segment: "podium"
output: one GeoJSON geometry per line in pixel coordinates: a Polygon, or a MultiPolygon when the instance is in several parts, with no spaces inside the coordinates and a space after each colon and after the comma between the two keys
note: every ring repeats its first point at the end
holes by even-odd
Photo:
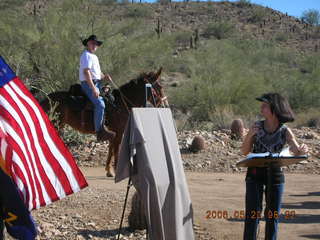
{"type": "Polygon", "coordinates": [[[288,149],[286,149],[280,153],[255,153],[249,154],[246,159],[240,161],[235,165],[238,167],[268,167],[271,165],[274,167],[281,167],[299,163],[302,161],[308,159],[308,155],[294,156],[288,154],[288,149]]]}

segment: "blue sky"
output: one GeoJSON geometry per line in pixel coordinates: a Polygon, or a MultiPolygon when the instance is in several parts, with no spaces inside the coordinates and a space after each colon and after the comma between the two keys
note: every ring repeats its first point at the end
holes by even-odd
{"type": "Polygon", "coordinates": [[[284,13],[288,12],[287,13],[292,16],[301,17],[303,11],[310,9],[315,9],[320,11],[320,0],[251,0],[252,3],[256,3],[260,5],[267,6],[280,11],[284,13]]]}

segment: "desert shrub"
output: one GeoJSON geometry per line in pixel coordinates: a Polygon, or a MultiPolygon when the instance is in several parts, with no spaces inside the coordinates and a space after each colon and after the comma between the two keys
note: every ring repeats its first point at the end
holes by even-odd
{"type": "Polygon", "coordinates": [[[175,40],[176,46],[185,46],[190,44],[190,37],[193,35],[189,32],[179,32],[175,34],[175,40]]]}
{"type": "Polygon", "coordinates": [[[219,40],[222,39],[229,38],[234,32],[234,27],[232,23],[226,22],[219,22],[217,23],[212,23],[207,26],[202,35],[207,38],[214,37],[219,40]]]}
{"type": "Polygon", "coordinates": [[[157,0],[158,3],[163,4],[168,4],[172,2],[171,0],[157,0]]]}
{"type": "Polygon", "coordinates": [[[251,16],[248,20],[248,21],[253,23],[257,23],[261,22],[265,18],[267,14],[265,9],[261,7],[256,7],[258,8],[254,8],[254,9],[251,16]]]}
{"type": "Polygon", "coordinates": [[[117,3],[117,0],[96,0],[97,5],[98,4],[105,5],[113,5],[117,3]]]}
{"type": "Polygon", "coordinates": [[[278,92],[288,97],[291,104],[295,110],[304,109],[320,105],[319,91],[320,81],[319,63],[320,59],[317,55],[302,58],[300,56],[289,51],[275,46],[271,43],[266,43],[259,41],[242,42],[224,40],[212,42],[199,50],[193,55],[196,60],[192,66],[191,71],[191,80],[183,85],[174,93],[173,100],[177,105],[189,111],[191,115],[191,119],[196,122],[207,121],[214,122],[215,127],[220,127],[227,126],[235,116],[252,116],[259,113],[258,103],[254,98],[263,93],[270,92],[278,92]],[[306,74],[301,73],[297,68],[292,67],[295,65],[305,66],[310,73],[306,74]]]}
{"type": "Polygon", "coordinates": [[[126,10],[125,17],[138,18],[146,18],[151,16],[152,14],[152,10],[148,7],[144,5],[128,5],[127,12],[126,10]]]}
{"type": "Polygon", "coordinates": [[[247,7],[251,5],[251,1],[249,0],[239,0],[237,3],[239,7],[247,7]]]}
{"type": "Polygon", "coordinates": [[[305,11],[304,11],[301,18],[306,22],[309,24],[314,25],[319,25],[320,23],[320,14],[319,10],[314,9],[310,9],[305,11]]]}
{"type": "Polygon", "coordinates": [[[301,126],[316,127],[320,127],[320,113],[319,109],[313,108],[309,108],[311,109],[304,109],[302,112],[301,110],[296,113],[295,116],[294,126],[301,127],[301,126]]]}
{"type": "Polygon", "coordinates": [[[282,42],[286,42],[289,38],[288,34],[284,33],[277,33],[274,38],[275,41],[282,42]]]}

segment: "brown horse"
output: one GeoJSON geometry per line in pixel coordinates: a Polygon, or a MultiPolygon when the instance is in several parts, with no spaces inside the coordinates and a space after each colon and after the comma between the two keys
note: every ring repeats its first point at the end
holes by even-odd
{"type": "MultiPolygon", "coordinates": [[[[108,128],[116,133],[116,136],[111,143],[110,141],[108,155],[106,163],[106,168],[107,176],[114,177],[114,169],[111,163],[112,155],[114,158],[114,165],[117,165],[119,150],[124,130],[127,123],[130,111],[134,107],[142,107],[145,105],[146,95],[146,84],[151,84],[152,94],[148,94],[148,101],[155,107],[163,106],[168,107],[168,102],[164,92],[163,88],[159,82],[162,69],[161,67],[157,72],[142,73],[138,78],[134,79],[123,85],[118,89],[113,90],[114,101],[112,105],[107,103],[106,108],[105,117],[106,119],[105,124],[108,128]]],[[[76,110],[74,107],[74,99],[69,92],[63,91],[65,92],[54,92],[49,94],[47,99],[41,102],[40,104],[47,113],[53,104],[58,103],[54,109],[54,110],[58,115],[59,128],[62,128],[66,124],[83,133],[90,133],[94,134],[93,115],[92,109],[84,110],[76,110]]]]}

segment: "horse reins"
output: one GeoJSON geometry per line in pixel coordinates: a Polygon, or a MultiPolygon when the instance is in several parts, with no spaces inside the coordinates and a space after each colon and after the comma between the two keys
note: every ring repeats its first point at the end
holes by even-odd
{"type": "MultiPolygon", "coordinates": [[[[109,79],[109,80],[118,90],[120,94],[122,101],[124,104],[129,114],[130,112],[130,110],[127,104],[127,102],[134,107],[139,107],[132,103],[122,92],[119,86],[115,83],[114,83],[112,79],[109,79]]],[[[155,102],[155,107],[158,107],[161,103],[162,105],[164,101],[167,100],[167,96],[166,96],[162,98],[161,97],[153,87],[154,83],[151,83],[152,88],[151,90],[153,95],[155,95],[160,101],[157,105],[155,102]]],[[[146,82],[150,83],[149,81],[146,82]]]]}
{"type": "Polygon", "coordinates": [[[130,110],[128,106],[127,102],[133,106],[134,108],[135,106],[136,105],[132,103],[122,92],[119,86],[113,82],[114,81],[110,78],[109,80],[118,90],[120,94],[121,99],[125,106],[128,112],[129,115],[130,111],[130,110]]]}
{"type": "Polygon", "coordinates": [[[167,96],[161,97],[158,93],[154,88],[154,84],[159,81],[157,79],[154,83],[150,83],[148,80],[147,83],[151,84],[152,88],[151,89],[152,95],[156,96],[159,100],[160,98],[160,101],[157,105],[155,102],[155,107],[157,107],[161,104],[164,104],[164,100],[165,101],[168,99],[167,96]]]}

